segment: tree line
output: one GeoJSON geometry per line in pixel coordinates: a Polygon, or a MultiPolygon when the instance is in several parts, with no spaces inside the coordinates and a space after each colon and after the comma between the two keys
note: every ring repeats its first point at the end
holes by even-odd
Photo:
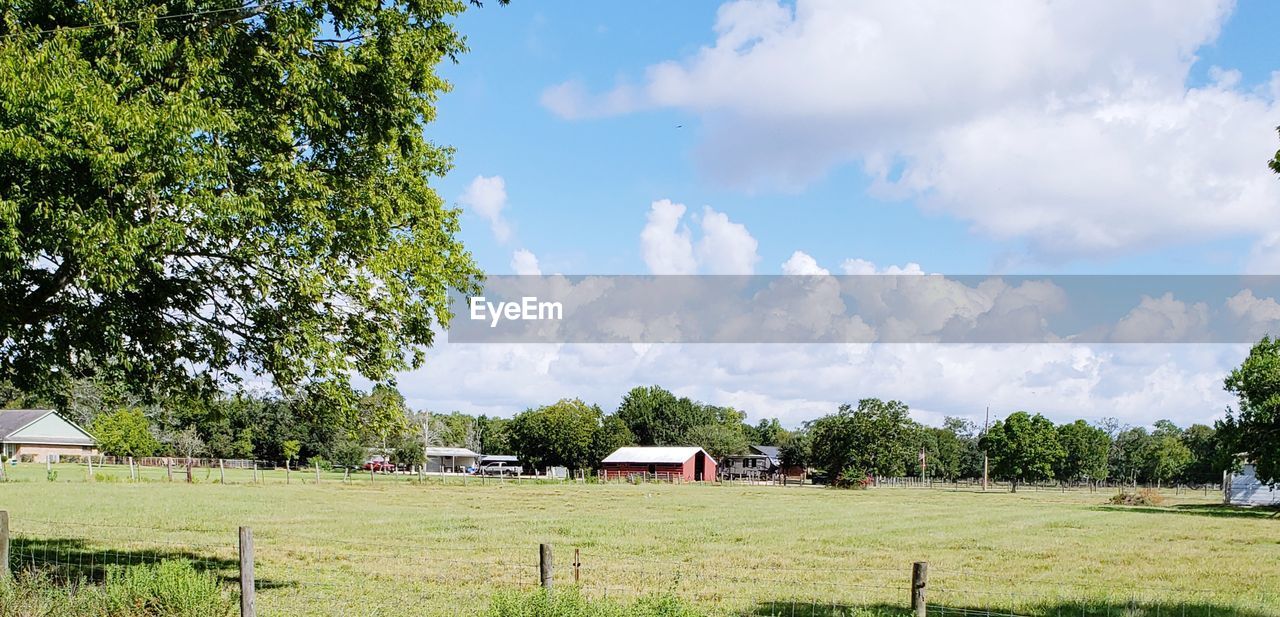
{"type": "Polygon", "coordinates": [[[1109,418],[1094,423],[1078,420],[1058,425],[1040,414],[1020,410],[983,427],[963,418],[947,417],[940,428],[913,421],[906,403],[867,398],[787,431],[776,417],[749,424],[743,411],[680,397],[659,386],[636,387],[627,392],[611,414],[595,404],[569,398],[523,411],[511,418],[411,411],[395,387],[379,385],[364,393],[338,381],[314,383],[288,396],[240,392],[211,398],[175,398],[143,404],[121,386],[91,379],[76,382],[53,401],[0,384],[0,399],[7,407],[53,405],[96,435],[103,453],[124,456],[199,456],[358,466],[372,452],[381,452],[402,465],[422,464],[425,446],[457,446],[488,454],[514,454],[530,468],[592,469],[614,449],[624,446],[701,446],[717,459],[747,451],[749,445],[779,445],[783,466],[809,468],[839,484],[851,484],[872,476],[926,476],[948,480],[982,477],[985,456],[991,478],[1016,485],[1029,482],[1211,483],[1244,460],[1253,462],[1264,480],[1280,477],[1280,342],[1265,337],[1223,383],[1239,400],[1218,422],[1180,427],[1168,420],[1157,421],[1151,430],[1109,418]]]}
{"type": "Polygon", "coordinates": [[[780,453],[784,464],[812,468],[839,484],[855,484],[870,476],[926,476],[949,481],[983,477],[984,455],[988,461],[990,478],[1017,484],[1050,481],[1079,483],[1111,481],[1137,483],[1206,483],[1221,479],[1221,471],[1231,465],[1233,447],[1222,429],[1196,423],[1184,429],[1167,420],[1157,421],[1154,432],[1142,427],[1124,426],[1114,419],[1105,419],[1094,425],[1082,420],[1057,425],[1042,415],[1020,411],[993,422],[986,430],[965,418],[947,417],[941,427],[925,426],[911,419],[906,403],[871,398],[860,400],[856,406],[844,404],[834,413],[806,423],[801,429],[790,434],[780,453]]]}

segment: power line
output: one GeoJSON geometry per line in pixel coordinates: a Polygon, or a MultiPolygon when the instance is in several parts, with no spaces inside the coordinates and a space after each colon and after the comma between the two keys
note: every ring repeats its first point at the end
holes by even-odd
{"type": "Polygon", "coordinates": [[[220,9],[212,9],[152,17],[86,24],[75,26],[68,26],[29,32],[16,32],[1,36],[0,39],[9,39],[28,34],[40,35],[88,30],[105,27],[136,24],[154,21],[164,21],[173,19],[199,17],[201,16],[243,11],[254,11],[275,6],[285,6],[298,4],[303,0],[268,0],[258,3],[220,9]]]}

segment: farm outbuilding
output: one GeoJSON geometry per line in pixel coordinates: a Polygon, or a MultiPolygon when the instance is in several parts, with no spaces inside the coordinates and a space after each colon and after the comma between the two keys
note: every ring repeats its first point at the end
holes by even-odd
{"type": "Polygon", "coordinates": [[[429,447],[424,449],[426,459],[424,468],[426,472],[464,473],[478,466],[481,455],[467,448],[451,447],[429,447]]]}
{"type": "Polygon", "coordinates": [[[648,475],[663,479],[689,481],[711,481],[717,478],[717,464],[713,457],[700,447],[622,447],[603,459],[601,463],[601,476],[606,479],[648,475]]]}
{"type": "Polygon", "coordinates": [[[1226,484],[1226,502],[1233,505],[1260,506],[1280,506],[1280,485],[1273,486],[1264,483],[1257,477],[1255,465],[1250,464],[1244,464],[1240,473],[1231,475],[1226,484]]]}
{"type": "Polygon", "coordinates": [[[51,410],[0,410],[0,462],[12,460],[38,462],[57,462],[61,456],[86,456],[97,455],[94,437],[82,428],[51,410]]]}

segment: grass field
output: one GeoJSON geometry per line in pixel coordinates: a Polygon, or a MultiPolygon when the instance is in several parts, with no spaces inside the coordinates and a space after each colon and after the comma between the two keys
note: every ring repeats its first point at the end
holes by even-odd
{"type": "Polygon", "coordinates": [[[1232,510],[1215,505],[1218,495],[1183,494],[1161,508],[1107,507],[1108,493],[1033,491],[1010,493],[915,489],[831,490],[818,488],[681,485],[500,484],[415,482],[403,477],[355,475],[345,484],[341,475],[294,472],[288,486],[279,470],[253,485],[248,471],[227,470],[227,485],[218,484],[218,471],[197,470],[195,484],[165,482],[164,469],[145,469],[145,483],[126,482],[127,469],[110,467],[89,483],[83,465],[57,465],[58,480],[49,482],[42,465],[9,467],[10,482],[0,485],[0,508],[10,511],[15,559],[57,564],[91,575],[107,563],[135,563],[182,555],[234,578],[237,526],[254,528],[260,615],[453,615],[480,612],[496,590],[537,585],[538,543],[554,545],[556,586],[572,586],[574,548],[581,550],[580,585],[587,595],[627,596],[672,593],[722,615],[823,615],[905,612],[912,561],[928,561],[930,614],[976,611],[1025,615],[1131,615],[1280,617],[1280,517],[1273,512],[1232,510]]]}

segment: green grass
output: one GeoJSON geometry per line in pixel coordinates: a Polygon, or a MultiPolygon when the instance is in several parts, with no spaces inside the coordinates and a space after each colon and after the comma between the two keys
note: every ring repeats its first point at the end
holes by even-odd
{"type": "Polygon", "coordinates": [[[792,487],[544,484],[416,482],[406,477],[331,474],[295,472],[287,486],[281,470],[253,485],[248,471],[227,471],[227,485],[217,484],[218,471],[197,470],[194,484],[164,482],[164,469],[145,469],[146,482],[129,482],[124,468],[106,468],[98,481],[88,482],[84,466],[59,465],[57,482],[47,482],[43,465],[9,467],[11,482],[0,486],[0,508],[10,511],[15,557],[64,564],[64,570],[94,575],[105,563],[137,564],[165,558],[187,558],[231,581],[236,573],[236,529],[243,524],[254,528],[260,615],[432,615],[485,614],[495,593],[536,586],[539,542],[554,545],[556,587],[573,586],[573,553],[581,550],[581,588],[586,597],[628,602],[642,596],[673,596],[712,615],[876,615],[905,613],[912,561],[929,561],[929,602],[935,613],[975,610],[1060,617],[1199,616],[1280,617],[1280,515],[1220,507],[1215,493],[1172,495],[1166,507],[1106,506],[1109,492],[989,492],[912,489],[835,490],[792,487]]]}

